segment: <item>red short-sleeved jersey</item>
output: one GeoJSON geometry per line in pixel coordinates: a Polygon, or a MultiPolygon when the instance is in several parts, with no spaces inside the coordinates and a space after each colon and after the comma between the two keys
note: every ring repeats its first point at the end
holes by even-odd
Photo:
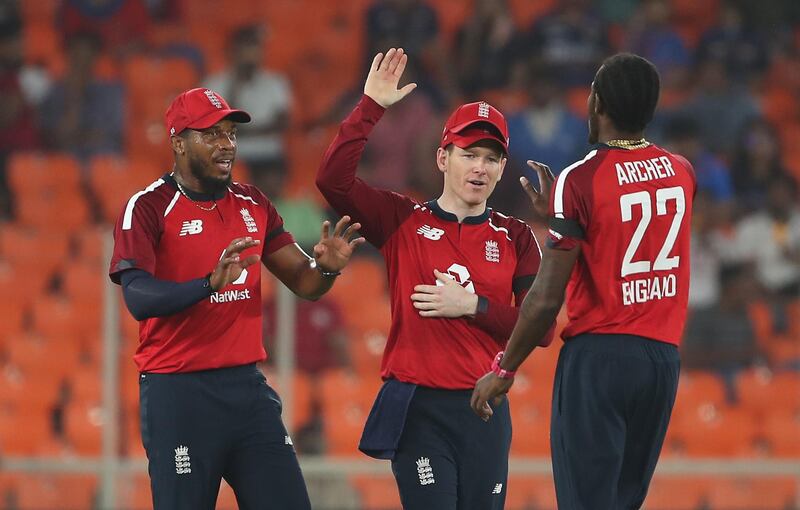
{"type": "MultiPolygon", "coordinates": [[[[249,236],[262,241],[262,247],[244,251],[242,257],[261,251],[262,257],[294,241],[291,235],[284,230],[282,219],[267,198],[254,186],[234,183],[219,197],[213,210],[203,210],[180,193],[171,175],[165,175],[130,198],[117,222],[114,232],[115,245],[109,273],[114,283],[120,283],[120,272],[129,269],[141,269],[162,280],[181,282],[203,277],[215,267],[223,252],[234,238],[249,236]]],[[[266,359],[262,343],[260,266],[251,266],[237,281],[184,310],[169,316],[149,318],[140,322],[140,342],[134,358],[140,372],[186,372],[246,364],[266,359]]],[[[203,207],[210,207],[212,202],[202,202],[203,207]]]]}
{"type": "Polygon", "coordinates": [[[551,221],[548,246],[558,249],[568,249],[580,243],[581,254],[572,273],[567,289],[568,323],[562,337],[569,338],[584,333],[611,333],[635,335],[679,345],[686,318],[689,284],[690,221],[696,184],[693,168],[683,157],[672,154],[654,145],[632,151],[600,144],[580,161],[563,170],[553,186],[550,205],[551,221]]]}

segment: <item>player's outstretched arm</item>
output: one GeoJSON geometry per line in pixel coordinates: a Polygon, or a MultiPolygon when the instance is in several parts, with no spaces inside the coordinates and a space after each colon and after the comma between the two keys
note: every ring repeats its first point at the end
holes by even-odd
{"type": "Polygon", "coordinates": [[[364,93],[385,109],[401,100],[415,89],[417,85],[411,82],[398,90],[398,85],[407,64],[408,57],[402,48],[390,48],[385,55],[381,53],[376,54],[372,62],[364,87],[364,93]]]}
{"type": "Polygon", "coordinates": [[[366,242],[362,237],[355,237],[361,225],[357,222],[349,225],[350,217],[345,215],[336,223],[333,233],[329,234],[330,222],[323,222],[321,239],[314,247],[314,258],[309,257],[297,244],[287,245],[264,258],[265,266],[291,290],[300,297],[312,300],[318,299],[330,289],[340,271],[348,264],[353,252],[359,244],[366,242]]]}

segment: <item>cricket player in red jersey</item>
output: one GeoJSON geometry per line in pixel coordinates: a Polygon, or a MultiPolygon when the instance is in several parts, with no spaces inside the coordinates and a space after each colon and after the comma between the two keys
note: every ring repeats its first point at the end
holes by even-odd
{"type": "MultiPolygon", "coordinates": [[[[506,342],[518,315],[518,306],[538,271],[540,252],[531,229],[524,222],[488,209],[485,203],[502,175],[507,159],[508,139],[506,121],[500,112],[485,102],[469,103],[458,108],[447,121],[435,159],[444,180],[444,188],[440,198],[422,203],[403,195],[373,188],[355,176],[357,165],[371,131],[386,109],[414,90],[414,83],[397,89],[408,58],[400,48],[374,57],[360,102],[343,123],[325,155],[317,177],[317,186],[334,209],[361,222],[363,236],[380,250],[386,260],[392,311],[392,323],[380,370],[385,381],[368,418],[359,448],[372,457],[390,459],[404,509],[498,510],[504,506],[511,428],[507,404],[497,410],[498,421],[484,422],[471,413],[468,402],[475,382],[506,342]]],[[[543,345],[551,338],[543,335],[543,345]]]]}
{"type": "Polygon", "coordinates": [[[331,237],[328,222],[323,223],[322,238],[310,258],[297,246],[271,202],[256,187],[231,181],[236,151],[236,124],[250,121],[248,113],[230,108],[223,98],[211,90],[198,88],[179,94],[165,115],[175,162],[174,169],[129,199],[114,229],[115,246],[110,269],[111,280],[122,285],[126,305],[140,324],[140,342],[134,358],[140,372],[141,437],[148,457],[154,510],[214,510],[222,477],[233,487],[240,509],[253,510],[267,508],[305,510],[311,507],[292,443],[281,420],[281,401],[255,365],[267,357],[262,345],[261,302],[259,260],[301,298],[315,299],[326,292],[360,240],[350,240],[359,224],[344,228],[349,218],[341,218],[331,237]]]}
{"type": "Polygon", "coordinates": [[[557,366],[552,403],[551,450],[559,510],[610,510],[639,508],[643,502],[664,440],[675,398],[679,373],[678,347],[686,318],[689,283],[690,220],[696,183],[692,166],[682,157],[668,152],[644,139],[644,130],[653,115],[659,96],[659,75],[651,62],[631,54],[619,54],[607,59],[596,73],[589,98],[589,140],[595,147],[581,160],[561,171],[553,187],[548,168],[539,165],[540,193],[526,179],[522,182],[537,211],[544,212],[549,201],[550,233],[538,277],[526,298],[505,352],[498,353],[491,371],[478,381],[472,399],[473,411],[488,421],[493,411],[487,401],[495,402],[511,387],[515,370],[534,349],[558,313],[566,295],[569,321],[563,333],[564,343],[557,366]]]}

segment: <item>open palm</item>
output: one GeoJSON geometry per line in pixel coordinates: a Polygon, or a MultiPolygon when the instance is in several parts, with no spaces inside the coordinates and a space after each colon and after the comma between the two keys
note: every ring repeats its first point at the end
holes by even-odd
{"type": "Polygon", "coordinates": [[[390,48],[385,55],[379,52],[373,59],[365,84],[364,93],[385,109],[399,101],[415,89],[417,85],[413,83],[405,85],[402,89],[398,89],[398,84],[407,64],[408,57],[402,48],[390,48]]]}

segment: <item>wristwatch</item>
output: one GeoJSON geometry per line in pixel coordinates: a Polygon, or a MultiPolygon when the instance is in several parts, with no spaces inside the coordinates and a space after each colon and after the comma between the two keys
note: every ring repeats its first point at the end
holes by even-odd
{"type": "Polygon", "coordinates": [[[501,379],[512,379],[515,375],[517,371],[512,371],[503,369],[500,365],[504,355],[504,351],[498,352],[493,361],[491,367],[491,371],[501,379]]]}

